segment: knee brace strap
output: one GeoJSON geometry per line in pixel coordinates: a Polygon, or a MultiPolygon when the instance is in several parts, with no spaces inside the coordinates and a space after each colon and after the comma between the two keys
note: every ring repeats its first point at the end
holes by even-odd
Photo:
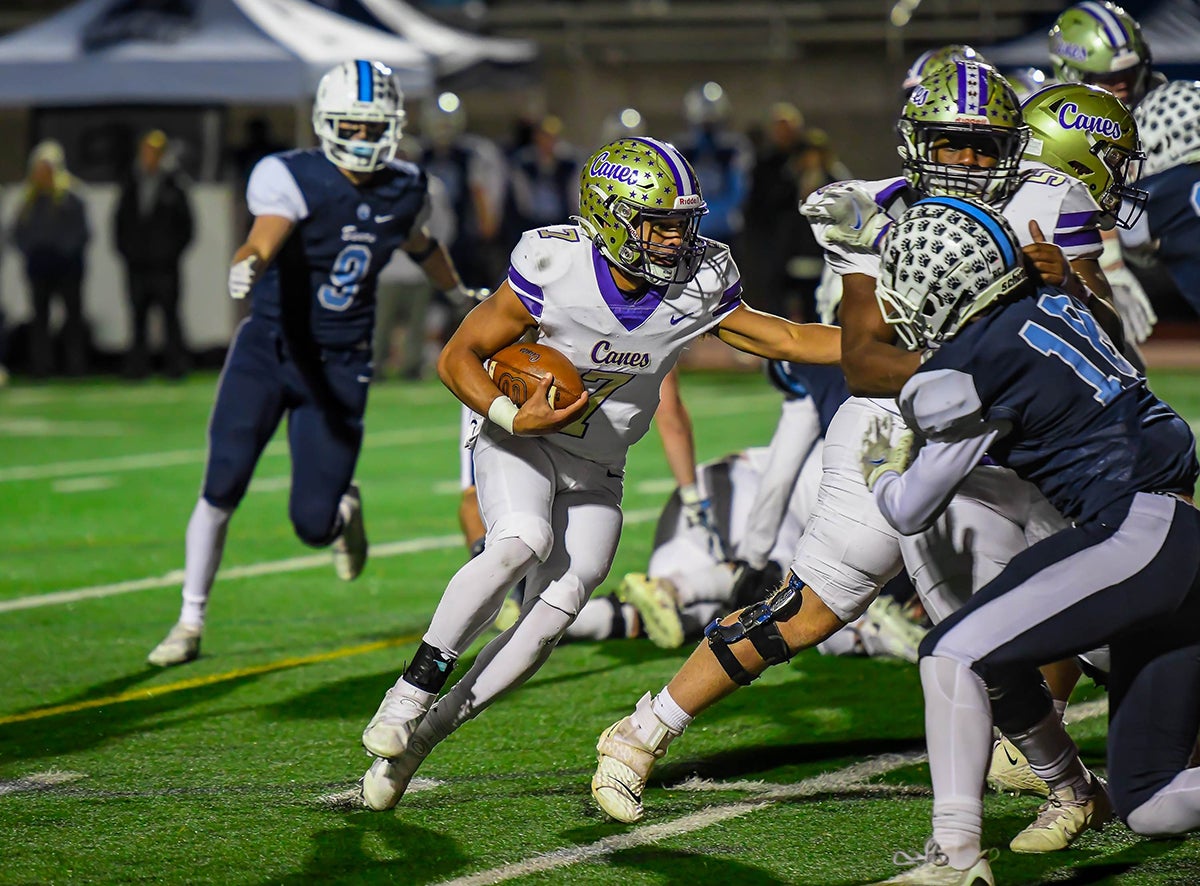
{"type": "Polygon", "coordinates": [[[438,694],[445,684],[455,664],[455,660],[434,646],[422,641],[412,661],[406,668],[404,674],[405,680],[423,690],[438,694]]]}
{"type": "Polygon", "coordinates": [[[799,611],[802,603],[801,589],[804,585],[793,573],[787,586],[777,590],[765,600],[746,608],[732,625],[724,625],[717,619],[705,629],[705,636],[716,658],[730,678],[741,685],[748,685],[756,678],[745,670],[728,647],[745,639],[749,639],[756,651],[768,666],[790,660],[792,654],[777,625],[776,621],[787,621],[799,611]]]}

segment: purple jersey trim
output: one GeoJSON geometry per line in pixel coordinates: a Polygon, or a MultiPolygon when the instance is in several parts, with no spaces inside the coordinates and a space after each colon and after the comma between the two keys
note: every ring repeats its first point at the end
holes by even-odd
{"type": "Polygon", "coordinates": [[[1101,235],[1098,229],[1091,229],[1067,233],[1056,233],[1052,242],[1061,247],[1070,247],[1083,246],[1101,243],[1101,235]]]}
{"type": "Polygon", "coordinates": [[[597,283],[603,298],[613,315],[627,331],[631,332],[645,322],[663,300],[665,292],[652,288],[636,300],[631,300],[624,296],[614,282],[608,262],[597,248],[592,246],[593,261],[597,283]]]}

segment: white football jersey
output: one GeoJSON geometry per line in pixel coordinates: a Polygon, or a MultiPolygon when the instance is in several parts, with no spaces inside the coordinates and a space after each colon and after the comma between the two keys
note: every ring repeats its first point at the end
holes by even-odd
{"type": "Polygon", "coordinates": [[[628,448],[646,433],[658,404],[660,384],[687,344],[712,328],[742,303],[740,275],[727,246],[710,240],[701,268],[691,282],[648,291],[633,301],[618,291],[605,258],[576,225],[560,225],[526,231],[512,253],[507,281],[539,325],[538,341],[562,351],[578,369],[591,399],[581,419],[545,440],[576,455],[608,465],[623,466],[628,448]]]}
{"type": "MultiPolygon", "coordinates": [[[[1098,221],[1100,209],[1085,186],[1079,181],[1038,162],[1022,160],[1020,166],[1022,183],[1004,203],[993,207],[1000,210],[1023,246],[1034,242],[1029,222],[1036,221],[1045,238],[1059,246],[1069,260],[1098,257],[1103,249],[1098,221]]],[[[878,278],[879,254],[875,248],[854,246],[828,240],[830,224],[812,219],[813,234],[824,250],[829,268],[838,275],[859,273],[878,278]]],[[[895,220],[920,196],[909,187],[903,177],[882,180],[856,182],[876,197],[876,203],[895,220]]],[[[819,190],[808,198],[809,203],[818,199],[819,190]]]]}

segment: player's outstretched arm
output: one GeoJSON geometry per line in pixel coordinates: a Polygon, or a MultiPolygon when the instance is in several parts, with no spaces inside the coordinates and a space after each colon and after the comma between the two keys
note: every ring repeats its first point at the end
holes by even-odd
{"type": "Polygon", "coordinates": [[[843,295],[840,310],[842,326],[842,367],[851,393],[857,396],[891,397],[896,395],[920,365],[920,353],[896,347],[894,330],[884,320],[875,296],[876,278],[863,274],[847,274],[842,277],[843,295]]]}
{"type": "Polygon", "coordinates": [[[774,315],[757,311],[743,304],[731,311],[717,327],[716,332],[721,340],[735,348],[764,358],[823,365],[837,365],[841,358],[841,334],[837,327],[816,323],[798,324],[774,315]]]}
{"type": "Polygon", "coordinates": [[[256,216],[246,239],[234,254],[228,278],[228,292],[233,299],[242,299],[249,293],[257,279],[276,256],[296,225],[292,220],[282,216],[265,214],[256,216]]]}
{"type": "Polygon", "coordinates": [[[542,435],[556,432],[578,418],[588,404],[586,390],[576,402],[563,409],[551,409],[548,400],[550,377],[543,378],[533,395],[512,415],[513,405],[508,407],[510,413],[506,418],[493,408],[497,400],[508,401],[484,369],[484,361],[508,345],[516,341],[537,324],[506,281],[492,297],[479,304],[467,315],[441,353],[437,366],[439,377],[457,398],[480,415],[485,415],[518,435],[542,435]]]}

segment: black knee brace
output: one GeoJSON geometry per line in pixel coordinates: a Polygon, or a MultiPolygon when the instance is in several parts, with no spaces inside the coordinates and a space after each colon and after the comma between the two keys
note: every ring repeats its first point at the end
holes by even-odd
{"type": "Polygon", "coordinates": [[[404,680],[425,691],[436,693],[440,692],[455,664],[455,660],[436,648],[422,641],[412,661],[404,670],[404,680]]]}
{"type": "Polygon", "coordinates": [[[1039,671],[1034,667],[1018,666],[990,669],[986,674],[980,673],[986,684],[995,726],[1007,735],[1021,734],[1029,730],[1054,709],[1049,690],[1039,671]]]}
{"type": "Polygon", "coordinates": [[[748,638],[767,666],[790,660],[792,654],[777,625],[776,621],[787,621],[800,611],[802,601],[801,590],[804,584],[792,573],[787,585],[773,592],[766,600],[747,607],[732,625],[723,625],[717,618],[705,630],[705,636],[718,662],[730,678],[740,685],[749,685],[756,677],[745,670],[728,646],[748,638]]]}

